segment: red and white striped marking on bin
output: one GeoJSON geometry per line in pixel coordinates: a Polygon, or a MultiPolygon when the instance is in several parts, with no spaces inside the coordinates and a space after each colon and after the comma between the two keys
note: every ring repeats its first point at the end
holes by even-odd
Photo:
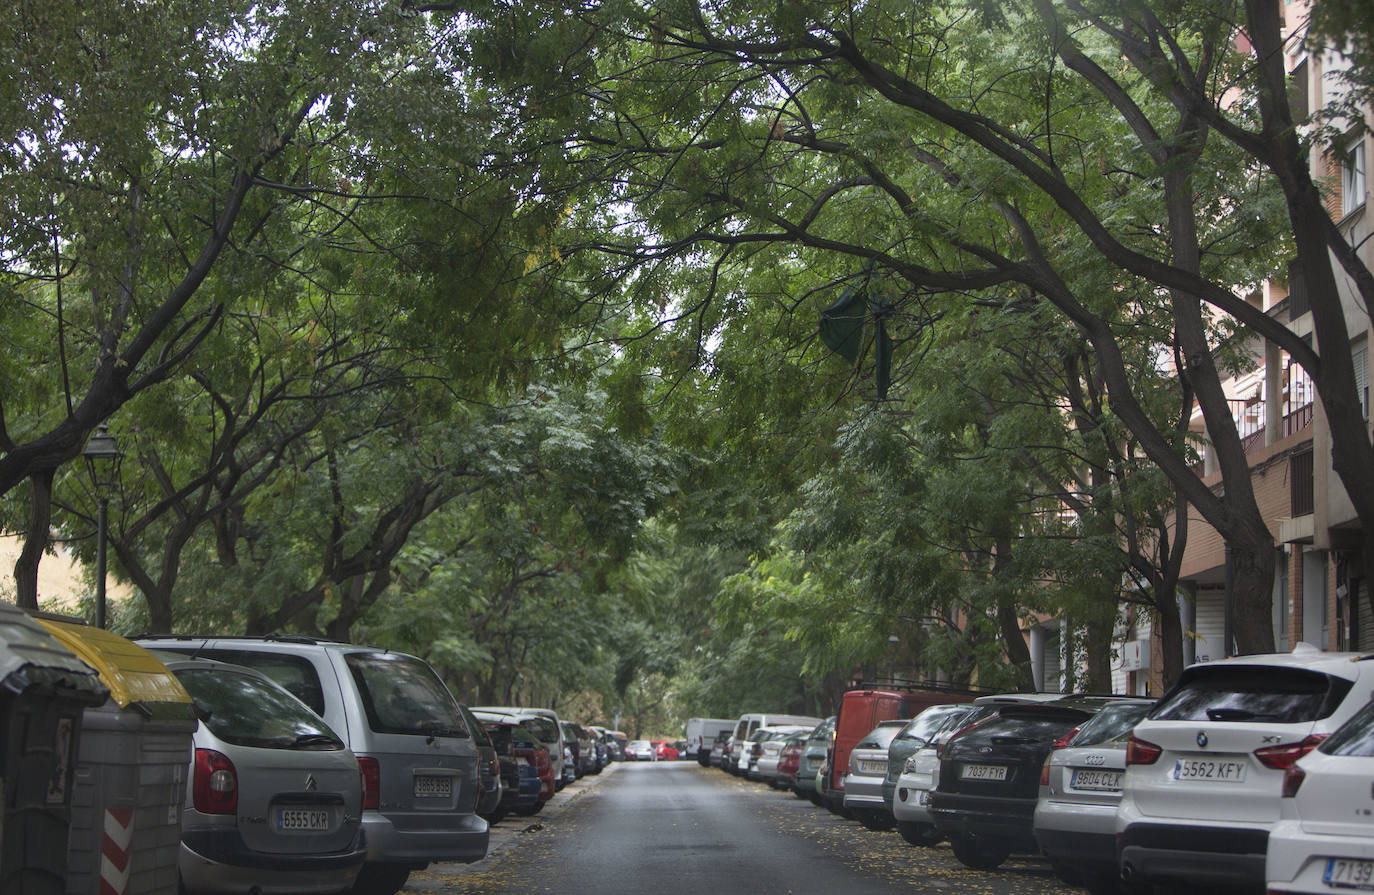
{"type": "Polygon", "coordinates": [[[134,810],[107,809],[105,815],[101,863],[100,895],[126,895],[131,873],[131,855],[134,830],[134,810]]]}

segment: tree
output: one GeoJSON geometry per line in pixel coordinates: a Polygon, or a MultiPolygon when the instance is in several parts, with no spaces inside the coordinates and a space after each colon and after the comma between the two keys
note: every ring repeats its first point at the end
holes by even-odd
{"type": "Polygon", "coordinates": [[[766,10],[744,3],[593,7],[560,32],[589,50],[562,63],[568,94],[552,105],[583,184],[633,209],[610,239],[591,216],[566,237],[565,258],[581,250],[632,259],[657,272],[676,258],[685,269],[708,270],[678,304],[715,322],[729,316],[713,288],[723,268],[837,254],[874,266],[905,283],[894,302],[897,317],[935,291],[967,295],[1018,284],[1051,301],[1092,347],[1111,407],[1140,448],[1229,542],[1234,563],[1238,645],[1246,653],[1273,648],[1268,623],[1274,545],[1250,487],[1249,471],[1211,352],[1230,327],[1246,327],[1281,347],[1314,374],[1340,449],[1337,467],[1369,531],[1374,531],[1374,446],[1353,409],[1354,385],[1328,251],[1359,281],[1364,267],[1322,212],[1287,112],[1275,7],[1256,2],[1246,20],[1239,4],[1114,4],[934,4],[899,8],[797,2],[766,10]],[[1168,302],[1187,385],[1204,414],[1226,487],[1222,497],[1203,485],[1168,428],[1162,431],[1136,395],[1119,335],[1143,302],[1146,309],[1168,302]],[[1321,345],[1341,346],[1318,355],[1293,330],[1246,301],[1245,290],[1285,271],[1287,244],[1295,246],[1312,293],[1321,345]],[[1234,40],[1241,28],[1252,37],[1261,65],[1253,65],[1234,40]]]}

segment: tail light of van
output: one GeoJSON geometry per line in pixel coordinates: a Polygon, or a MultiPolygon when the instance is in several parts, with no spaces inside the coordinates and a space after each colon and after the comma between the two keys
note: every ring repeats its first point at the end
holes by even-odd
{"type": "Polygon", "coordinates": [[[363,785],[363,809],[378,809],[380,805],[380,766],[377,758],[365,757],[358,757],[358,762],[363,785]]]}
{"type": "Polygon", "coordinates": [[[1126,765],[1152,765],[1162,756],[1163,749],[1157,745],[1130,734],[1127,742],[1126,759],[1126,765]]]}
{"type": "Polygon", "coordinates": [[[1326,738],[1329,734],[1313,734],[1296,743],[1292,743],[1258,749],[1254,753],[1257,759],[1268,768],[1287,771],[1301,758],[1313,750],[1326,738]]]}
{"type": "Polygon", "coordinates": [[[195,766],[193,786],[193,802],[195,809],[201,813],[214,815],[235,814],[237,807],[238,784],[236,771],[231,759],[216,750],[197,748],[195,752],[195,766]]]}

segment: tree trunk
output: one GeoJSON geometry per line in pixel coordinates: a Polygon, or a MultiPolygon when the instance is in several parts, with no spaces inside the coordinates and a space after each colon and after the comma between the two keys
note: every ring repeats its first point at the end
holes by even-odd
{"type": "Polygon", "coordinates": [[[1177,599],[1177,590],[1172,588],[1155,592],[1156,621],[1160,634],[1162,661],[1162,686],[1166,692],[1178,679],[1184,667],[1183,640],[1182,624],[1177,599]]]}
{"type": "Polygon", "coordinates": [[[38,610],[38,597],[37,576],[41,559],[48,546],[51,521],[51,502],[54,471],[50,469],[40,469],[29,476],[30,496],[27,529],[23,547],[14,567],[16,586],[16,602],[21,609],[38,610]]]}

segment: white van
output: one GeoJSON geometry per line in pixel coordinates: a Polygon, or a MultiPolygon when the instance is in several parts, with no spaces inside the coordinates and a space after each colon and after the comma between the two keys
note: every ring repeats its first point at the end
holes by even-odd
{"type": "Polygon", "coordinates": [[[709,766],[710,751],[718,734],[733,732],[736,722],[732,719],[702,718],[688,718],[685,729],[686,753],[695,757],[702,766],[709,766]]]}
{"type": "Polygon", "coordinates": [[[815,717],[784,714],[760,713],[746,713],[737,720],[733,731],[735,747],[731,757],[734,766],[727,768],[731,773],[742,774],[748,769],[749,741],[752,734],[763,726],[792,725],[813,727],[821,723],[823,719],[815,717]]]}

